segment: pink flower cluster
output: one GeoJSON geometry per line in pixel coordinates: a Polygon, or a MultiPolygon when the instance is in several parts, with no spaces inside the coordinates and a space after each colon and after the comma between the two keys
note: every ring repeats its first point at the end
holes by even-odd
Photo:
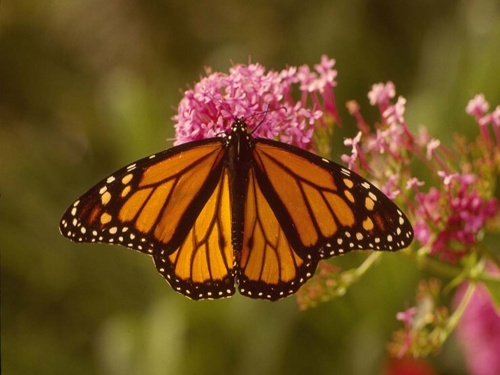
{"type": "Polygon", "coordinates": [[[266,138],[278,138],[283,142],[293,144],[302,148],[312,149],[311,141],[315,124],[321,124],[327,114],[338,122],[338,117],[333,90],[337,73],[333,68],[335,61],[323,55],[320,63],[315,66],[313,71],[306,65],[298,67],[290,67],[281,71],[266,71],[262,65],[256,64],[245,65],[239,64],[232,67],[228,74],[213,73],[203,78],[191,89],[186,91],[178,107],[178,114],[173,117],[176,122],[176,144],[216,136],[228,130],[236,118],[244,118],[251,129],[259,125],[254,134],[266,138]]]}
{"type": "Polygon", "coordinates": [[[415,225],[415,235],[422,245],[431,244],[431,254],[438,254],[442,260],[453,263],[469,252],[471,248],[476,242],[478,233],[482,230],[488,220],[494,217],[498,210],[498,203],[496,198],[487,199],[480,197],[474,186],[477,176],[470,174],[458,174],[448,175],[444,173],[439,173],[443,180],[444,191],[432,187],[428,193],[417,193],[416,198],[418,203],[415,213],[416,220],[415,225]],[[432,232],[437,233],[433,236],[432,232]]]}
{"type": "Polygon", "coordinates": [[[380,186],[382,191],[392,199],[396,198],[401,192],[402,181],[406,178],[399,171],[409,166],[410,160],[407,155],[412,149],[415,140],[405,121],[404,116],[406,100],[400,96],[393,105],[392,100],[396,96],[395,86],[391,81],[386,84],[374,84],[368,95],[371,104],[378,107],[381,117],[381,121],[374,129],[368,126],[360,112],[356,102],[348,102],[348,108],[350,112],[356,119],[359,131],[356,137],[345,139],[344,144],[352,148],[351,155],[342,155],[341,160],[348,164],[349,168],[359,171],[368,171],[380,186]]]}
{"type": "MultiPolygon", "coordinates": [[[[484,227],[487,221],[495,216],[498,211],[497,199],[480,192],[481,171],[460,164],[461,155],[451,152],[443,146],[439,140],[431,138],[424,128],[416,135],[409,130],[404,117],[406,100],[401,96],[394,102],[396,91],[393,82],[374,85],[368,95],[371,104],[378,107],[381,118],[374,131],[367,125],[359,111],[359,106],[350,103],[348,107],[358,123],[359,132],[355,138],[345,140],[345,145],[352,148],[351,155],[343,155],[342,159],[351,168],[362,171],[369,171],[380,185],[383,192],[393,199],[399,195],[405,187],[408,192],[406,197],[410,211],[414,219],[415,236],[422,246],[429,246],[430,252],[449,262],[455,262],[470,251],[477,239],[478,234],[484,227]],[[437,181],[437,185],[425,190],[425,183],[414,176],[409,167],[412,159],[421,160],[431,173],[431,177],[437,181]],[[451,173],[449,169],[460,171],[451,173]],[[408,197],[412,191],[414,198],[408,197]]],[[[492,124],[495,135],[500,135],[500,106],[493,113],[487,113],[489,106],[482,96],[476,96],[467,107],[468,113],[473,114],[483,129],[481,133],[488,146],[493,146],[493,141],[486,126],[492,124]]],[[[483,165],[494,162],[486,156],[483,165]]]]}

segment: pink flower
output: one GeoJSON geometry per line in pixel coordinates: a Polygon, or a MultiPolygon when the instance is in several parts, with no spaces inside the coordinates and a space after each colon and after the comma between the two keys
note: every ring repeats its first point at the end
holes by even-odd
{"type": "Polygon", "coordinates": [[[431,160],[434,154],[435,154],[435,150],[439,147],[441,143],[440,140],[436,139],[430,139],[427,144],[426,146],[427,150],[426,155],[428,160],[431,160]]]}
{"type": "Polygon", "coordinates": [[[413,319],[416,313],[416,309],[415,307],[411,307],[405,311],[399,312],[396,315],[396,319],[405,323],[405,327],[406,326],[412,325],[413,319]]]}
{"type": "Polygon", "coordinates": [[[399,187],[399,175],[394,173],[389,176],[385,184],[381,187],[381,191],[386,195],[392,200],[393,200],[399,195],[401,191],[399,187]]]}
{"type": "Polygon", "coordinates": [[[477,121],[479,125],[482,136],[486,140],[487,144],[491,145],[492,141],[489,132],[488,125],[491,124],[493,129],[493,133],[494,133],[497,145],[500,145],[500,106],[497,106],[493,112],[485,114],[480,118],[477,121]]]}
{"type": "Polygon", "coordinates": [[[491,113],[491,117],[490,119],[493,125],[494,125],[499,128],[500,124],[500,106],[497,106],[493,112],[491,113]]]}
{"type": "Polygon", "coordinates": [[[457,178],[459,177],[458,173],[453,173],[451,174],[444,171],[439,171],[438,170],[437,175],[443,179],[443,184],[446,186],[450,185],[453,179],[457,178]]]}
{"type": "Polygon", "coordinates": [[[343,142],[345,146],[351,147],[351,155],[342,155],[341,160],[347,164],[350,169],[352,169],[354,165],[354,162],[359,158],[357,157],[362,157],[362,152],[359,143],[360,142],[362,133],[358,132],[356,136],[353,138],[346,138],[343,142]]]}
{"type": "Polygon", "coordinates": [[[380,154],[389,153],[390,157],[399,162],[405,163],[402,156],[406,150],[410,150],[414,141],[414,136],[407,127],[404,117],[406,102],[405,97],[399,96],[397,101],[393,104],[390,100],[395,97],[395,85],[390,81],[385,85],[381,83],[373,85],[371,90],[368,95],[371,104],[378,106],[382,119],[381,123],[376,126],[376,133],[370,133],[369,127],[364,124],[361,116],[356,108],[351,105],[350,111],[354,114],[358,121],[358,126],[362,132],[366,135],[365,148],[365,153],[375,152],[380,154]]]}
{"type": "Polygon", "coordinates": [[[404,117],[406,101],[405,97],[400,96],[397,101],[396,104],[388,106],[388,108],[384,111],[382,115],[388,123],[404,124],[404,117]]]}
{"type": "Polygon", "coordinates": [[[489,103],[485,100],[485,96],[482,94],[478,94],[472,99],[468,103],[466,107],[466,113],[470,115],[475,117],[477,122],[478,122],[481,134],[488,144],[492,141],[491,140],[487,127],[487,123],[489,122],[488,116],[485,115],[489,108],[489,103]]]}
{"type": "Polygon", "coordinates": [[[489,107],[489,103],[485,100],[485,96],[483,94],[479,94],[469,101],[466,107],[466,113],[473,116],[478,120],[488,111],[489,107]]]}
{"type": "Polygon", "coordinates": [[[400,321],[404,322],[405,330],[404,328],[405,335],[404,342],[397,356],[398,358],[402,358],[407,352],[411,344],[411,334],[410,330],[414,320],[415,315],[417,311],[416,307],[411,307],[405,311],[396,313],[396,319],[400,321]]]}
{"type": "Polygon", "coordinates": [[[372,90],[368,93],[368,97],[371,105],[376,105],[380,108],[380,112],[383,114],[389,104],[391,99],[395,97],[396,90],[395,89],[395,85],[390,81],[386,84],[380,83],[372,85],[372,90]]]}
{"type": "Polygon", "coordinates": [[[476,243],[478,233],[482,230],[489,219],[495,216],[498,210],[498,203],[495,198],[485,199],[478,194],[474,187],[474,183],[478,177],[472,174],[447,173],[439,170],[438,175],[443,178],[444,192],[432,187],[428,193],[417,192],[416,199],[419,204],[416,209],[415,237],[425,246],[430,239],[430,234],[435,228],[440,229],[431,245],[431,254],[436,254],[443,260],[453,263],[472,250],[472,246],[476,243]]]}
{"type": "MultiPolygon", "coordinates": [[[[500,374],[500,316],[496,310],[494,305],[488,292],[483,285],[478,284],[457,328],[458,336],[464,350],[467,366],[472,375],[495,375],[500,374]]],[[[459,289],[455,298],[456,305],[458,305],[462,299],[468,285],[465,282],[459,289]]]]}
{"type": "Polygon", "coordinates": [[[415,239],[417,239],[424,247],[431,239],[431,231],[430,227],[424,222],[422,221],[418,221],[413,225],[415,239]]]}
{"type": "Polygon", "coordinates": [[[323,56],[320,64],[315,65],[315,71],[311,71],[308,66],[290,67],[279,72],[266,70],[263,66],[256,64],[245,65],[239,64],[232,67],[228,74],[213,73],[201,79],[194,87],[186,92],[178,107],[178,114],[174,116],[176,133],[176,144],[216,136],[228,130],[236,118],[244,118],[251,130],[259,124],[254,135],[266,138],[278,138],[282,141],[307,149],[313,148],[311,142],[315,123],[322,123],[322,116],[327,113],[337,121],[338,116],[334,98],[333,88],[336,84],[335,80],[337,72],[333,68],[335,61],[323,56]],[[292,94],[295,86],[299,86],[299,100],[295,100],[292,94]]]}
{"type": "Polygon", "coordinates": [[[413,189],[417,189],[426,184],[422,181],[418,180],[418,178],[414,177],[413,177],[409,180],[407,181],[406,188],[408,190],[413,189]]]}

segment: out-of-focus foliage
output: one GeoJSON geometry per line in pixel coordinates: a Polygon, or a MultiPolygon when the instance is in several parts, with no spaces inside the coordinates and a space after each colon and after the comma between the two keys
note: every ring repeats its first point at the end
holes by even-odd
{"type": "MultiPolygon", "coordinates": [[[[274,304],[237,297],[223,301],[193,302],[173,292],[155,270],[148,257],[119,247],[73,244],[58,234],[58,219],[69,203],[104,176],[131,161],[172,145],[165,139],[173,135],[172,119],[183,89],[198,79],[206,65],[225,72],[232,62],[256,61],[270,68],[316,63],[324,53],[336,59],[339,73],[336,94],[339,105],[351,98],[368,107],[366,95],[373,82],[392,80],[408,100],[407,119],[411,124],[425,123],[442,140],[453,131],[468,132],[464,124],[471,123],[463,108],[474,94],[482,91],[491,103],[500,103],[500,8],[495,0],[394,2],[389,0],[248,2],[243,0],[194,2],[113,0],[109,1],[35,1],[0,1],[0,216],[2,352],[2,370],[7,374],[238,374],[323,373],[376,374],[386,367],[385,344],[398,323],[394,314],[411,301],[420,276],[410,262],[397,255],[382,256],[382,261],[343,297],[306,312],[299,312],[294,296],[274,304]]],[[[464,374],[458,350],[451,341],[433,364],[441,373],[464,374]]],[[[335,134],[334,157],[343,154],[342,137],[355,135],[354,122],[341,107],[343,128],[335,134]]],[[[358,264],[366,255],[356,254],[329,261],[342,268],[358,264]]]]}

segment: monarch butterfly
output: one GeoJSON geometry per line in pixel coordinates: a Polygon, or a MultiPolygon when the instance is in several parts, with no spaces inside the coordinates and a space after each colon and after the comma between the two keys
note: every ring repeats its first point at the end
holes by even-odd
{"type": "Polygon", "coordinates": [[[243,119],[235,119],[230,131],[221,136],[183,144],[142,159],[119,170],[96,185],[70,206],[61,219],[60,230],[63,235],[76,242],[102,242],[122,245],[152,256],[157,269],[176,291],[192,299],[216,299],[233,295],[237,284],[240,294],[253,298],[278,300],[294,293],[313,275],[320,260],[359,249],[387,250],[394,251],[409,246],[413,237],[413,230],[407,218],[393,202],[369,182],[353,172],[326,159],[293,146],[273,140],[253,137],[243,119]]]}

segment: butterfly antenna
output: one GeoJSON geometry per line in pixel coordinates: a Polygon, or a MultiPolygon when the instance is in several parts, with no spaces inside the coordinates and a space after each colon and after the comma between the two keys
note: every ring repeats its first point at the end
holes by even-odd
{"type": "Polygon", "coordinates": [[[249,118],[259,115],[263,114],[263,116],[261,120],[259,122],[252,130],[250,133],[251,134],[252,134],[262,125],[265,120],[268,113],[274,111],[283,110],[287,111],[286,107],[282,106],[278,108],[270,109],[268,104],[267,107],[264,111],[255,113],[251,115],[244,119],[245,121],[249,118]]]}

